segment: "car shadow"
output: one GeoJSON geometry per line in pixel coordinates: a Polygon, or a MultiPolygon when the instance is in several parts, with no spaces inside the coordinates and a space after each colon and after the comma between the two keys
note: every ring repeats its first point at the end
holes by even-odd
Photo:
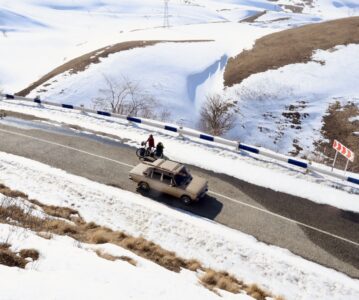
{"type": "Polygon", "coordinates": [[[157,202],[164,204],[172,208],[179,209],[193,214],[202,217],[212,220],[214,220],[221,211],[223,207],[223,204],[215,198],[207,194],[197,202],[194,202],[188,205],[186,205],[179,199],[169,195],[153,190],[146,192],[139,190],[137,190],[138,193],[157,202]]]}

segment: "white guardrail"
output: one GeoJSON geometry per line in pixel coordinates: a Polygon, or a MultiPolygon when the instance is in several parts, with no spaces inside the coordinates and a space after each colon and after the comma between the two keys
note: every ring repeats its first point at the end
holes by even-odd
{"type": "Polygon", "coordinates": [[[243,150],[251,153],[258,154],[277,160],[308,170],[317,172],[359,185],[359,179],[353,177],[347,176],[330,171],[322,167],[312,165],[311,163],[303,160],[299,160],[284,156],[285,155],[278,154],[265,149],[260,149],[256,147],[238,142],[202,133],[171,125],[167,125],[163,123],[146,119],[135,117],[116,114],[105,111],[99,111],[90,109],[83,107],[74,106],[69,104],[60,104],[41,100],[38,98],[29,98],[8,94],[0,94],[0,99],[28,101],[48,105],[87,112],[109,117],[113,117],[154,127],[166,130],[180,134],[197,138],[207,141],[235,147],[238,150],[243,150]]]}

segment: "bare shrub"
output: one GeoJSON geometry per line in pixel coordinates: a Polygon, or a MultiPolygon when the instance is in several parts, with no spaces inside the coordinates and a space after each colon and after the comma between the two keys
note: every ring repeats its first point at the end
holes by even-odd
{"type": "Polygon", "coordinates": [[[211,134],[216,136],[220,136],[224,134],[234,127],[236,119],[234,108],[235,104],[229,100],[225,99],[219,94],[215,94],[206,97],[206,100],[203,105],[200,112],[200,121],[199,125],[201,129],[211,134]]]}
{"type": "Polygon", "coordinates": [[[123,76],[120,81],[116,81],[103,74],[106,85],[105,88],[100,90],[102,95],[93,100],[93,105],[95,109],[100,109],[123,115],[150,117],[154,114],[154,109],[158,104],[154,97],[144,90],[140,83],[132,80],[127,77],[123,76]]]}

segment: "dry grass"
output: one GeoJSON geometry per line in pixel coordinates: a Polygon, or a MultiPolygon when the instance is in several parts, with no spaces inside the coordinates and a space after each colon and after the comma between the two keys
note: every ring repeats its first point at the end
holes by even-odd
{"type": "Polygon", "coordinates": [[[225,290],[232,293],[238,293],[244,288],[244,284],[236,279],[235,277],[231,275],[226,272],[218,272],[211,269],[206,269],[204,274],[200,277],[200,281],[203,285],[211,290],[220,289],[225,290]]]}
{"type": "Polygon", "coordinates": [[[45,213],[51,216],[66,219],[72,221],[77,221],[81,223],[82,219],[78,211],[74,209],[66,207],[63,207],[48,205],[43,204],[36,200],[28,200],[32,203],[35,204],[43,209],[45,213]]]}
{"type": "Polygon", "coordinates": [[[250,296],[257,300],[266,300],[266,297],[271,297],[271,294],[270,294],[257,286],[256,284],[252,284],[244,289],[247,293],[250,296]]]}
{"type": "Polygon", "coordinates": [[[137,266],[137,262],[133,259],[127,256],[120,256],[119,259],[127,262],[134,266],[137,266]]]}
{"type": "Polygon", "coordinates": [[[14,267],[25,268],[25,267],[28,262],[27,260],[23,258],[18,256],[17,253],[13,252],[12,251],[8,249],[4,250],[0,249],[0,265],[4,265],[10,267],[14,267]]]}
{"type": "Polygon", "coordinates": [[[230,58],[227,64],[224,75],[225,85],[230,86],[240,83],[246,78],[253,74],[264,72],[270,69],[277,69],[286,65],[296,63],[304,63],[310,61],[314,50],[320,49],[327,50],[339,45],[346,45],[352,43],[359,43],[359,17],[353,17],[315,24],[308,25],[297,28],[282,31],[265,36],[257,40],[252,50],[244,51],[234,58],[230,58]]]}
{"type": "MultiPolygon", "coordinates": [[[[17,93],[17,95],[22,96],[26,96],[33,90],[57,75],[67,72],[71,74],[77,73],[83,71],[91,64],[95,64],[100,62],[102,58],[106,58],[111,54],[132,49],[145,47],[154,45],[158,43],[169,42],[208,42],[208,40],[189,40],[177,41],[155,40],[150,41],[134,41],[124,42],[101,48],[81,56],[70,61],[56,68],[33,83],[28,87],[24,89],[17,93]]],[[[52,85],[51,83],[47,83],[46,86],[52,85]]]]}
{"type": "Polygon", "coordinates": [[[38,259],[39,257],[39,252],[35,249],[24,249],[19,252],[20,257],[25,258],[23,259],[30,258],[34,261],[38,259]]]}
{"type": "MultiPolygon", "coordinates": [[[[183,268],[193,271],[206,271],[200,278],[200,282],[206,287],[215,292],[217,288],[233,293],[238,293],[244,290],[250,295],[256,299],[261,300],[264,295],[270,295],[256,286],[247,286],[233,276],[226,272],[220,272],[210,269],[205,269],[198,260],[190,259],[185,259],[177,256],[175,252],[169,251],[156,244],[141,237],[132,237],[120,231],[114,231],[109,228],[97,225],[93,222],[87,223],[79,217],[72,223],[68,221],[75,214],[79,213],[71,209],[66,210],[64,207],[46,206],[34,200],[30,201],[62,219],[51,219],[43,220],[31,215],[31,213],[22,211],[19,207],[14,206],[2,207],[0,204],[0,223],[12,224],[31,229],[44,238],[51,238],[51,234],[65,235],[69,236],[80,242],[94,244],[111,243],[122,247],[171,271],[178,272],[183,268]]],[[[38,259],[39,253],[33,249],[28,249],[20,251],[19,255],[8,250],[10,245],[4,243],[0,245],[0,263],[22,267],[28,262],[25,258],[38,259]]],[[[119,259],[136,266],[137,262],[132,258],[125,256],[114,256],[97,249],[96,254],[100,257],[112,261],[119,259]]],[[[9,194],[14,195],[22,194],[24,199],[29,200],[26,195],[9,189],[2,185],[2,190],[9,194]]]]}
{"type": "Polygon", "coordinates": [[[114,256],[105,252],[102,250],[96,250],[95,252],[98,256],[102,258],[110,261],[114,261],[118,259],[118,256],[114,256]]]}
{"type": "Polygon", "coordinates": [[[30,258],[34,261],[38,259],[39,258],[39,254],[37,250],[33,249],[24,249],[22,250],[18,253],[13,251],[9,249],[11,245],[7,244],[3,244],[2,243],[3,247],[0,247],[0,265],[4,265],[10,267],[14,267],[25,268],[26,264],[29,262],[26,258],[30,258]]]}
{"type": "Polygon", "coordinates": [[[7,243],[0,243],[0,250],[5,250],[11,247],[11,245],[7,243]]]}
{"type": "Polygon", "coordinates": [[[137,266],[137,262],[132,258],[127,256],[114,256],[110,254],[105,252],[102,250],[96,250],[95,253],[100,257],[107,260],[111,261],[122,260],[127,262],[134,266],[137,266]]]}
{"type": "Polygon", "coordinates": [[[27,196],[25,194],[18,191],[15,191],[10,189],[2,184],[0,184],[0,193],[8,197],[15,198],[19,198],[17,197],[23,198],[27,198],[27,196]]]}

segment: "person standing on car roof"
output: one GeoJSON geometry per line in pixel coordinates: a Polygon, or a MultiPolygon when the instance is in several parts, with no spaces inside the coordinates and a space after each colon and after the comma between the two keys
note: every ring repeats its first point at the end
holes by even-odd
{"type": "Polygon", "coordinates": [[[148,142],[148,147],[151,152],[154,147],[155,149],[155,142],[152,134],[150,134],[146,142],[146,145],[148,142]]]}

